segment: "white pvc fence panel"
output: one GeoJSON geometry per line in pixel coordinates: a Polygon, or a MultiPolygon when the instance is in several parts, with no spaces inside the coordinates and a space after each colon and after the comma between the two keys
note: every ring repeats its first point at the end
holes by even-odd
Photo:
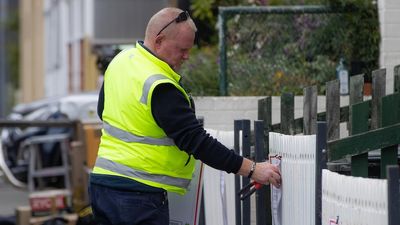
{"type": "MultiPolygon", "coordinates": [[[[281,213],[279,214],[278,223],[273,223],[276,225],[315,225],[315,171],[316,165],[315,161],[316,143],[316,135],[311,135],[293,136],[270,132],[269,135],[269,146],[270,155],[278,155],[282,156],[281,163],[281,174],[282,178],[281,195],[281,213]]],[[[275,222],[277,218],[272,217],[275,222]]]]}
{"type": "Polygon", "coordinates": [[[387,225],[388,223],[387,185],[387,180],[355,177],[342,175],[328,170],[323,170],[322,175],[322,224],[330,224],[330,220],[334,221],[338,218],[338,224],[345,225],[387,225]]]}
{"type": "MultiPolygon", "coordinates": [[[[235,192],[234,179],[235,175],[214,169],[206,165],[205,164],[203,176],[204,187],[203,191],[204,195],[205,213],[205,221],[207,225],[230,225],[235,224],[235,199],[231,196],[235,196],[235,192]]],[[[233,150],[234,142],[234,131],[221,131],[209,129],[206,129],[208,133],[219,141],[227,147],[233,150]]]]}

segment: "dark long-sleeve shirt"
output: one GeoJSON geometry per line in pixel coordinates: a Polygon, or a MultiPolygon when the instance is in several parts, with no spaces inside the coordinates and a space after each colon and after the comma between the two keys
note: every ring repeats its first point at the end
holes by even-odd
{"type": "MultiPolygon", "coordinates": [[[[169,138],[173,139],[178,148],[186,152],[195,158],[216,169],[222,170],[231,173],[237,173],[241,166],[243,159],[242,157],[234,153],[234,151],[229,149],[208,134],[196,118],[194,109],[190,107],[189,103],[181,91],[171,84],[160,84],[154,89],[151,103],[153,116],[156,122],[164,131],[169,138]]],[[[142,188],[143,186],[132,180],[120,177],[112,177],[105,175],[91,174],[91,182],[98,184],[111,186],[119,188],[149,191],[151,191],[151,187],[142,188]]],[[[104,103],[104,88],[103,85],[99,93],[98,112],[99,117],[102,118],[104,103]]]]}

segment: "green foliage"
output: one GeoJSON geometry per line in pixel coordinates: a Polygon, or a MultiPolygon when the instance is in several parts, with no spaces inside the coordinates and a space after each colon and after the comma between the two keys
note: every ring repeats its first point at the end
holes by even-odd
{"type": "Polygon", "coordinates": [[[218,33],[216,29],[217,20],[218,14],[218,6],[223,6],[249,5],[248,0],[192,0],[191,9],[192,16],[196,24],[198,29],[197,36],[197,44],[201,46],[212,45],[216,45],[218,42],[218,33]]]}
{"type": "Polygon", "coordinates": [[[196,48],[192,49],[191,56],[188,61],[183,64],[180,73],[183,77],[182,79],[182,83],[186,90],[193,95],[198,96],[217,96],[219,92],[218,81],[218,64],[217,59],[218,51],[216,47],[204,47],[200,49],[196,48]]]}
{"type": "MultiPolygon", "coordinates": [[[[232,95],[280,95],[283,91],[287,91],[301,95],[305,87],[313,85],[323,86],[324,81],[335,79],[335,74],[331,72],[335,70],[335,63],[325,56],[317,56],[315,60],[311,61],[307,61],[304,55],[301,54],[299,49],[295,49],[295,46],[286,46],[286,48],[293,48],[290,57],[283,53],[277,53],[274,57],[267,60],[261,58],[257,59],[242,55],[235,57],[235,63],[231,63],[228,70],[229,86],[229,93],[232,95]]],[[[319,91],[324,92],[323,88],[319,91]]]]}
{"type": "Polygon", "coordinates": [[[197,18],[201,20],[214,20],[214,17],[212,11],[210,10],[215,2],[215,0],[204,0],[200,1],[196,0],[198,1],[194,1],[191,7],[193,13],[193,17],[197,18]]]}
{"type": "MultiPolygon", "coordinates": [[[[329,5],[335,10],[348,13],[339,14],[336,18],[332,20],[329,26],[333,29],[340,26],[345,28],[347,32],[339,35],[337,42],[343,43],[335,46],[341,46],[341,54],[346,58],[348,62],[355,62],[360,63],[362,67],[360,71],[355,71],[353,72],[359,74],[364,72],[366,81],[371,81],[371,71],[379,68],[379,53],[380,35],[378,14],[377,5],[373,1],[367,0],[329,0],[329,5]]],[[[334,30],[326,31],[325,35],[334,34],[334,30]]]]}
{"type": "Polygon", "coordinates": [[[284,91],[289,91],[298,94],[302,94],[303,88],[313,85],[319,85],[321,94],[324,90],[323,87],[326,81],[335,79],[335,69],[336,63],[335,58],[328,54],[321,54],[319,45],[325,42],[318,43],[313,41],[314,36],[320,28],[325,26],[330,17],[324,14],[313,15],[309,14],[294,15],[282,14],[274,15],[257,15],[257,21],[254,21],[254,15],[237,15],[228,21],[227,25],[228,29],[227,40],[228,72],[228,92],[233,95],[279,95],[284,91]]]}
{"type": "MultiPolygon", "coordinates": [[[[217,5],[222,6],[235,2],[242,5],[280,5],[323,4],[328,5],[338,13],[333,14],[271,15],[235,15],[227,20],[228,93],[232,95],[279,95],[284,91],[290,91],[300,95],[304,87],[312,85],[318,85],[320,94],[324,93],[325,82],[336,78],[335,69],[340,57],[344,57],[352,75],[362,73],[367,74],[367,81],[370,76],[370,71],[378,68],[380,32],[376,5],[369,0],[247,0],[240,1],[194,0],[192,7],[194,15],[215,25],[217,13],[215,9],[217,5]],[[362,65],[360,71],[355,70],[356,66],[351,68],[354,62],[362,65]]],[[[218,84],[213,84],[205,81],[217,81],[218,66],[212,64],[217,59],[210,54],[206,57],[196,55],[201,54],[202,50],[195,50],[193,58],[200,64],[199,70],[204,68],[207,72],[195,71],[197,75],[193,76],[194,70],[187,70],[188,77],[200,77],[201,82],[192,80],[187,85],[194,89],[193,94],[210,95],[218,94],[218,84]],[[207,93],[206,88],[196,87],[202,83],[212,88],[213,93],[207,93]],[[206,79],[200,76],[211,76],[206,79]]],[[[207,32],[206,37],[217,35],[217,32],[213,33],[207,32]]],[[[215,46],[217,42],[209,42],[215,46]]]]}

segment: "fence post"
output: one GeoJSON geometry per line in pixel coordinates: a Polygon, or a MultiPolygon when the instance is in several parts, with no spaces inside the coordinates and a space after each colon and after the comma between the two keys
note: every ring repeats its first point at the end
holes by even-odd
{"type": "Polygon", "coordinates": [[[396,225],[400,224],[400,216],[399,212],[400,204],[399,198],[400,200],[399,185],[399,166],[397,165],[392,165],[387,167],[387,171],[388,203],[388,225],[396,225]]]}
{"type": "Polygon", "coordinates": [[[272,101],[270,96],[267,97],[262,99],[261,98],[258,102],[258,120],[262,120],[264,125],[264,132],[263,130],[264,136],[264,145],[267,150],[269,146],[268,142],[269,140],[268,136],[270,134],[269,133],[272,129],[271,130],[272,122],[272,101]]]}
{"type": "Polygon", "coordinates": [[[326,110],[327,132],[327,138],[328,140],[332,140],[339,139],[340,135],[339,131],[340,119],[340,105],[339,84],[339,80],[334,80],[326,83],[327,88],[326,95],[326,110]]]}
{"type": "Polygon", "coordinates": [[[381,127],[382,123],[380,114],[382,113],[380,112],[381,106],[381,98],[385,96],[386,88],[385,82],[386,78],[386,69],[378,69],[380,70],[376,70],[372,71],[372,95],[371,116],[371,129],[376,129],[381,127]]]}
{"type": "MultiPolygon", "coordinates": [[[[340,135],[340,103],[339,80],[338,79],[334,80],[333,80],[326,83],[326,112],[327,134],[327,140],[329,141],[339,139],[340,135]]],[[[335,171],[339,169],[334,165],[330,165],[329,168],[330,170],[335,171]]],[[[331,149],[327,149],[328,152],[331,149]]]]}
{"type": "Polygon", "coordinates": [[[352,117],[351,108],[350,106],[363,101],[363,94],[364,78],[364,74],[359,74],[361,75],[351,76],[350,79],[350,88],[349,103],[349,107],[348,130],[350,131],[352,130],[351,125],[352,117]]]}
{"type": "MultiPolygon", "coordinates": [[[[259,100],[258,103],[258,120],[262,120],[263,122],[263,140],[266,157],[268,157],[269,153],[269,133],[272,129],[271,130],[272,122],[272,99],[269,95],[268,97],[259,100]]],[[[272,225],[272,219],[271,204],[266,204],[265,215],[266,219],[265,224],[268,225],[272,225]]],[[[268,184],[268,186],[264,186],[262,190],[266,189],[265,190],[266,199],[266,203],[270,203],[271,201],[271,188],[268,184]]],[[[257,150],[256,153],[256,159],[258,159],[257,156],[257,150]]],[[[256,211],[257,215],[259,214],[256,211]]],[[[262,199],[262,197],[259,198],[262,199]]],[[[256,130],[256,125],[255,128],[256,130]]]]}
{"type": "MultiPolygon", "coordinates": [[[[366,131],[368,131],[369,106],[367,103],[363,103],[363,87],[364,81],[363,74],[350,77],[350,86],[349,119],[349,131],[350,135],[352,135],[366,131]]],[[[357,176],[368,177],[368,153],[365,153],[351,157],[351,171],[353,176],[357,176]]]]}
{"type": "MultiPolygon", "coordinates": [[[[364,132],[368,131],[369,106],[369,102],[362,102],[350,106],[351,110],[350,111],[356,116],[352,116],[351,126],[350,135],[358,134],[364,132]]],[[[351,175],[354,176],[364,177],[368,177],[368,153],[361,153],[363,154],[356,155],[351,157],[351,175]]]]}
{"type": "Polygon", "coordinates": [[[316,189],[315,204],[315,225],[321,225],[322,215],[322,169],[326,169],[326,165],[327,161],[326,162],[327,130],[327,123],[325,122],[317,122],[316,145],[316,170],[315,185],[316,189]]]}
{"type": "MultiPolygon", "coordinates": [[[[256,192],[256,225],[264,225],[271,224],[272,220],[272,214],[269,206],[269,211],[267,205],[271,202],[270,195],[270,187],[264,184],[261,189],[256,192]]],[[[264,143],[264,121],[254,121],[255,145],[255,159],[258,163],[267,160],[269,153],[269,149],[266,149],[264,143]]]]}
{"type": "MultiPolygon", "coordinates": [[[[382,99],[385,95],[386,89],[385,80],[386,82],[386,69],[380,69],[372,71],[372,84],[371,117],[371,130],[376,129],[382,127],[382,118],[383,120],[382,113],[382,99]]],[[[382,162],[381,165],[381,176],[385,174],[386,170],[386,168],[382,166],[382,162]]],[[[381,154],[381,158],[382,160],[382,156],[381,154]]]]}
{"type": "MultiPolygon", "coordinates": [[[[234,148],[236,153],[240,155],[240,139],[239,135],[240,129],[242,132],[241,138],[242,142],[242,156],[250,159],[250,120],[234,120],[234,148]]],[[[250,198],[245,199],[242,205],[239,196],[236,196],[235,202],[236,220],[236,225],[250,225],[250,198]]],[[[238,193],[240,189],[249,183],[250,179],[246,177],[242,177],[242,182],[240,182],[240,176],[235,176],[235,193],[238,193]],[[242,186],[239,184],[242,183],[242,186]]]]}
{"type": "MultiPolygon", "coordinates": [[[[381,99],[381,104],[382,108],[381,111],[382,123],[382,127],[393,125],[400,122],[400,93],[395,93],[390,95],[386,96],[381,99]]],[[[381,149],[381,153],[380,178],[386,178],[386,165],[393,165],[397,164],[398,160],[398,145],[395,145],[387,147],[381,149]]]]}
{"type": "Polygon", "coordinates": [[[303,102],[303,134],[306,135],[316,134],[317,118],[317,86],[310,86],[312,87],[307,87],[303,89],[303,93],[304,97],[303,102]]]}
{"type": "Polygon", "coordinates": [[[294,117],[294,97],[293,93],[283,93],[281,96],[281,132],[282,134],[293,135],[295,134],[294,117]]]}
{"type": "MultiPolygon", "coordinates": [[[[234,123],[234,149],[237,154],[240,154],[240,146],[239,133],[242,128],[242,121],[240,120],[235,120],[234,123]]],[[[235,195],[235,215],[236,225],[241,225],[241,204],[240,199],[239,197],[235,195]]],[[[240,176],[235,176],[235,193],[237,193],[239,192],[241,188],[240,183],[240,176]]]]}

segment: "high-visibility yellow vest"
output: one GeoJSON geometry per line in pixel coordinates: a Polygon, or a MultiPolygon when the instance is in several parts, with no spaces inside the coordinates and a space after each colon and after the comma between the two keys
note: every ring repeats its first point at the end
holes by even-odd
{"type": "Polygon", "coordinates": [[[104,103],[102,136],[97,158],[93,173],[119,176],[129,178],[154,187],[162,188],[168,191],[184,194],[191,180],[195,164],[194,158],[178,148],[174,143],[157,124],[152,116],[151,103],[153,90],[158,84],[168,83],[172,84],[184,94],[190,104],[189,96],[179,84],[180,76],[166,63],[160,60],[137,43],[135,48],[123,51],[115,57],[108,67],[105,75],[104,90],[104,103]]]}

